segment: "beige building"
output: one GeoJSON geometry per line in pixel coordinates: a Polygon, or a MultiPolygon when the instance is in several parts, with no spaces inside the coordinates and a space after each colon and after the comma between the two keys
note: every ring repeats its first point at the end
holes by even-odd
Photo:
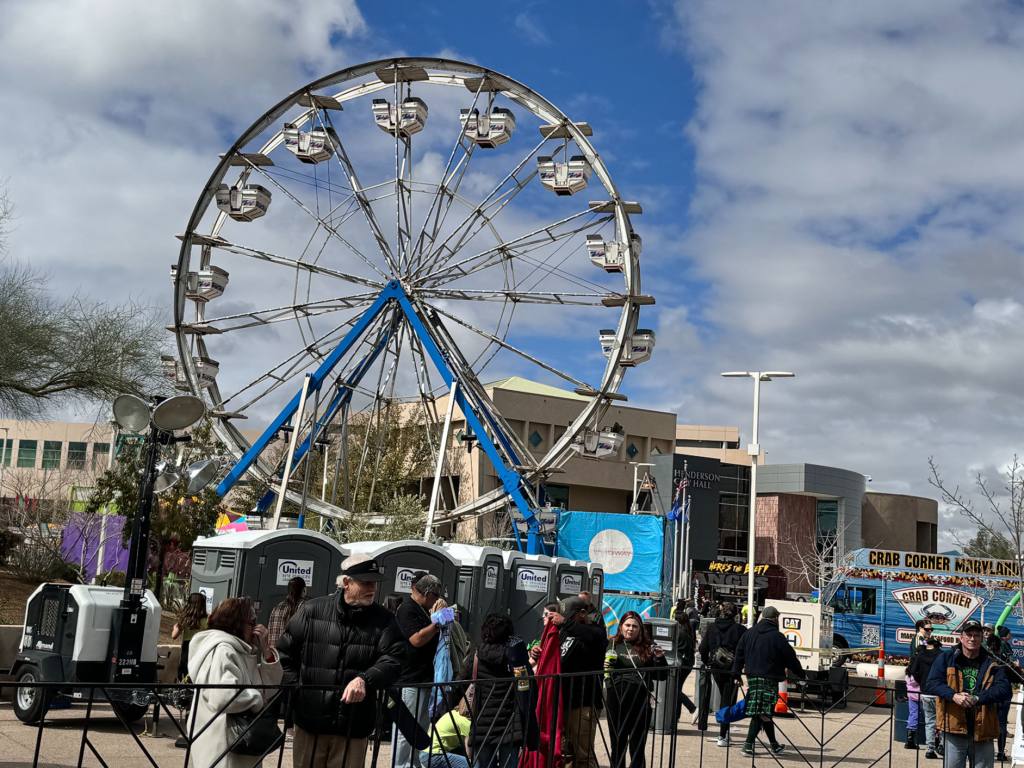
{"type": "Polygon", "coordinates": [[[9,503],[31,501],[67,501],[73,487],[92,485],[96,476],[109,466],[112,434],[111,425],[104,423],[77,423],[69,422],[4,420],[0,419],[0,502],[9,503]]]}
{"type": "MultiPolygon", "coordinates": [[[[722,463],[743,466],[750,466],[751,460],[746,448],[740,445],[741,435],[738,427],[688,424],[678,424],[675,433],[675,452],[683,455],[703,457],[716,459],[722,463]]],[[[761,451],[758,464],[764,464],[766,459],[765,451],[761,451]]]]}
{"type": "Polygon", "coordinates": [[[934,499],[894,493],[865,492],[862,509],[862,533],[863,547],[929,553],[937,553],[938,502],[934,499]]]}
{"type": "MultiPolygon", "coordinates": [[[[653,456],[673,454],[675,438],[675,417],[672,413],[612,404],[601,419],[599,426],[621,425],[625,436],[616,454],[598,460],[574,456],[549,475],[545,487],[548,504],[566,509],[606,512],[628,512],[633,500],[634,464],[649,463],[653,456]]],[[[512,377],[483,385],[497,409],[531,452],[539,458],[564,434],[568,425],[579,413],[588,399],[572,392],[518,377],[512,377]]],[[[458,467],[457,492],[459,503],[468,502],[500,486],[500,480],[483,451],[476,447],[468,454],[461,438],[465,431],[465,420],[456,409],[452,426],[453,435],[449,466],[458,467]]],[[[508,534],[495,528],[493,514],[460,522],[460,531],[466,535],[486,538],[508,534]]],[[[447,411],[447,396],[438,399],[437,408],[442,415],[447,411]]]]}

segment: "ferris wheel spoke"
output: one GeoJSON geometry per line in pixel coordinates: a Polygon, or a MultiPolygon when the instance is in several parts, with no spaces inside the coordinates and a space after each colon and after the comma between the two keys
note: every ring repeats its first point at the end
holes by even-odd
{"type": "Polygon", "coordinates": [[[480,329],[455,315],[433,305],[435,311],[485,339],[513,353],[576,386],[591,390],[595,389],[591,385],[568,374],[496,336],[480,329]]]}
{"type": "MultiPolygon", "coordinates": [[[[414,252],[415,261],[412,266],[414,271],[420,265],[425,247],[432,247],[436,240],[458,191],[476,145],[472,142],[466,143],[466,122],[460,119],[460,128],[435,193],[432,197],[427,213],[421,226],[414,252]],[[460,148],[463,153],[453,168],[453,164],[460,148]],[[449,188],[449,182],[453,180],[454,184],[449,188]],[[426,233],[430,224],[430,234],[426,233]],[[442,200],[445,201],[442,209],[442,200]]],[[[481,78],[468,109],[471,114],[476,108],[486,80],[481,78]]]]}
{"type": "Polygon", "coordinates": [[[415,333],[410,332],[410,356],[413,366],[417,383],[423,426],[429,450],[432,455],[439,455],[443,450],[442,465],[442,476],[446,479],[453,505],[458,506],[458,496],[455,484],[453,463],[448,444],[441,443],[441,434],[435,434],[436,427],[442,423],[437,407],[437,401],[431,383],[425,354],[421,342],[415,333]]]}
{"type": "Polygon", "coordinates": [[[389,278],[353,244],[348,240],[334,227],[307,206],[287,188],[270,175],[261,167],[249,162],[252,168],[285,194],[291,201],[347,248],[351,252],[386,282],[389,278]]]}
{"type": "Polygon", "coordinates": [[[558,292],[474,289],[420,289],[417,294],[424,298],[473,301],[509,300],[514,303],[545,304],[604,307],[621,305],[628,297],[621,293],[575,292],[558,292]]]}
{"type": "Polygon", "coordinates": [[[518,175],[549,139],[546,135],[536,144],[468,215],[461,221],[447,237],[424,258],[420,268],[414,276],[418,277],[423,270],[435,270],[443,266],[457,254],[462,246],[466,235],[481,218],[491,220],[488,211],[497,206],[498,212],[519,193],[537,174],[536,168],[532,170],[522,179],[518,175]],[[456,241],[455,245],[450,245],[454,237],[456,241]],[[511,180],[511,187],[504,189],[511,180]]]}
{"type": "Polygon", "coordinates": [[[382,289],[385,284],[378,281],[369,279],[316,264],[278,255],[267,251],[253,248],[236,243],[232,243],[220,238],[207,240],[211,246],[218,249],[244,256],[316,274],[321,274],[368,287],[382,289]]]}
{"type": "Polygon", "coordinates": [[[298,316],[311,317],[319,316],[349,309],[354,309],[368,306],[376,297],[378,293],[362,293],[276,307],[207,318],[192,326],[200,333],[223,333],[253,327],[258,327],[292,319],[298,316]],[[226,324],[236,320],[243,321],[235,324],[226,324]]]}
{"type": "Polygon", "coordinates": [[[520,258],[531,250],[548,246],[592,229],[596,229],[613,220],[612,216],[604,216],[595,220],[590,220],[566,230],[559,230],[559,228],[589,214],[593,214],[592,208],[572,214],[558,221],[535,229],[524,234],[497,244],[466,258],[418,278],[417,285],[439,286],[500,264],[507,259],[520,258]]]}
{"type": "MultiPolygon", "coordinates": [[[[385,322],[391,331],[387,343],[387,347],[384,357],[379,366],[377,381],[368,415],[364,419],[364,431],[362,445],[359,455],[359,462],[356,469],[354,491],[352,502],[354,506],[359,506],[359,493],[363,484],[363,475],[367,460],[377,460],[370,456],[372,439],[381,433],[386,390],[394,367],[394,362],[388,363],[392,345],[396,343],[394,338],[397,327],[396,309],[391,309],[385,322]]],[[[367,492],[368,499],[362,503],[364,508],[369,509],[372,494],[367,492]]]]}
{"type": "Polygon", "coordinates": [[[530,454],[520,439],[497,409],[473,372],[472,368],[436,312],[431,308],[429,313],[423,312],[434,320],[430,328],[431,337],[442,351],[458,378],[464,393],[484,418],[484,425],[494,431],[497,449],[505,455],[507,462],[514,466],[527,459],[530,454]]]}
{"type": "Polygon", "coordinates": [[[394,256],[373,211],[370,201],[366,195],[367,189],[361,185],[352,162],[329,113],[326,113],[327,123],[327,135],[334,148],[334,153],[340,166],[348,179],[354,195],[372,236],[377,244],[382,257],[390,268],[394,269],[394,256]]]}
{"type": "Polygon", "coordinates": [[[266,381],[272,381],[271,389],[240,406],[233,406],[236,411],[242,412],[288,381],[307,364],[322,355],[321,347],[329,345],[340,338],[358,320],[358,316],[346,320],[320,336],[312,343],[294,353],[284,360],[276,364],[259,375],[248,384],[227,397],[221,397],[218,407],[223,408],[240,396],[266,381]]]}

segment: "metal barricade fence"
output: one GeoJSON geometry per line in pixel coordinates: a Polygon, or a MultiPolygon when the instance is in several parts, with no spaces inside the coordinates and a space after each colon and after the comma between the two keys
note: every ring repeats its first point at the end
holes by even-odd
{"type": "MultiPolygon", "coordinates": [[[[302,729],[303,711],[296,711],[297,692],[340,691],[326,686],[286,685],[261,687],[259,713],[286,734],[263,755],[263,766],[374,768],[476,768],[665,768],[706,766],[803,764],[823,768],[855,763],[860,768],[892,763],[896,709],[874,706],[876,686],[850,686],[841,696],[790,704],[791,716],[773,718],[770,729],[759,728],[753,739],[753,754],[744,751],[750,717],[723,728],[710,711],[677,709],[676,695],[683,679],[693,691],[696,676],[709,672],[671,666],[540,677],[496,679],[415,685],[370,693],[362,711],[371,713],[367,732],[356,732],[355,718],[349,716],[347,732],[316,735],[302,729]],[[660,727],[654,712],[672,710],[672,727],[660,727]],[[467,699],[471,700],[467,718],[455,711],[467,699]],[[774,739],[785,748],[780,755],[771,750],[774,739]]],[[[34,766],[229,766],[261,764],[259,755],[242,756],[232,751],[243,736],[238,713],[254,689],[223,685],[146,685],[100,684],[79,687],[70,706],[56,707],[64,685],[37,683],[31,687],[53,704],[33,727],[17,723],[9,707],[0,722],[5,739],[0,764],[34,766]],[[111,699],[147,707],[145,721],[129,724],[111,699]]],[[[899,764],[940,765],[926,760],[924,749],[907,753],[897,742],[899,764]]],[[[721,690],[723,704],[731,703],[732,690],[721,690]]],[[[793,698],[804,699],[798,686],[790,687],[793,698]]],[[[702,690],[727,682],[713,679],[702,690]]],[[[746,690],[739,684],[735,695],[742,699],[746,690]]],[[[250,732],[266,723],[249,725],[250,732]]]]}

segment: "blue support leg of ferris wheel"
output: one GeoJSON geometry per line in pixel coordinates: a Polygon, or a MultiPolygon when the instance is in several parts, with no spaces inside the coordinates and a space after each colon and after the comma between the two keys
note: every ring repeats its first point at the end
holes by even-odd
{"type": "MultiPolygon", "coordinates": [[[[309,391],[313,392],[319,389],[328,375],[363,334],[388,303],[394,300],[397,283],[389,283],[369,308],[363,313],[338,345],[311,376],[309,391]]],[[[219,496],[224,497],[240,478],[244,475],[281,429],[290,420],[297,410],[302,395],[299,391],[236,463],[217,487],[216,491],[219,496]]]]}
{"type": "MultiPolygon", "coordinates": [[[[545,550],[537,515],[525,491],[526,482],[515,466],[520,462],[511,442],[492,415],[468,397],[466,387],[456,388],[455,398],[469,428],[476,434],[481,448],[492,464],[505,490],[528,526],[525,546],[516,524],[512,526],[518,549],[533,554],[542,554],[545,550]],[[491,433],[495,435],[511,462],[507,462],[486,429],[481,412],[491,433]]],[[[371,306],[364,312],[338,345],[311,376],[309,391],[318,391],[330,373],[351,349],[389,302],[396,302],[445,383],[450,387],[456,379],[452,368],[402,287],[397,281],[390,281],[371,306]]],[[[229,472],[217,487],[218,494],[223,497],[252,465],[278,432],[296,413],[302,392],[296,394],[229,472]]],[[[356,382],[350,381],[348,387],[341,387],[327,410],[337,401],[335,412],[345,396],[349,397],[356,382]]],[[[312,433],[293,455],[293,461],[300,460],[308,451],[313,437],[312,433]]],[[[363,373],[372,365],[372,359],[366,359],[356,368],[363,373]]],[[[268,504],[275,491],[271,490],[260,500],[260,506],[268,504]]],[[[371,353],[373,360],[386,345],[385,341],[371,353]]],[[[316,431],[323,425],[318,423],[316,431]]]]}
{"type": "MultiPolygon", "coordinates": [[[[456,387],[455,400],[466,421],[467,426],[476,434],[480,446],[487,456],[500,479],[504,488],[522,516],[528,527],[528,535],[525,549],[516,524],[512,526],[519,550],[539,554],[543,548],[537,517],[523,489],[524,479],[517,470],[508,465],[489,436],[474,406],[466,397],[466,388],[456,387]]],[[[396,292],[396,299],[411,327],[419,338],[427,354],[449,388],[456,379],[446,358],[427,329],[422,319],[403,290],[399,287],[396,292]]],[[[499,428],[492,423],[491,427],[497,435],[501,433],[499,428]]]]}

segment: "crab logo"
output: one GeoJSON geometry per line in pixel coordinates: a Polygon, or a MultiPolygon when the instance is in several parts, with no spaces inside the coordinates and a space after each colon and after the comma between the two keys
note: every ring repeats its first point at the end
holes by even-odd
{"type": "Polygon", "coordinates": [[[922,608],[923,617],[935,623],[946,625],[954,616],[954,612],[947,606],[936,603],[932,603],[922,608]]]}
{"type": "Polygon", "coordinates": [[[912,621],[926,619],[932,622],[936,633],[956,631],[981,605],[981,599],[972,593],[947,587],[921,586],[894,590],[891,596],[900,604],[912,621]]]}

